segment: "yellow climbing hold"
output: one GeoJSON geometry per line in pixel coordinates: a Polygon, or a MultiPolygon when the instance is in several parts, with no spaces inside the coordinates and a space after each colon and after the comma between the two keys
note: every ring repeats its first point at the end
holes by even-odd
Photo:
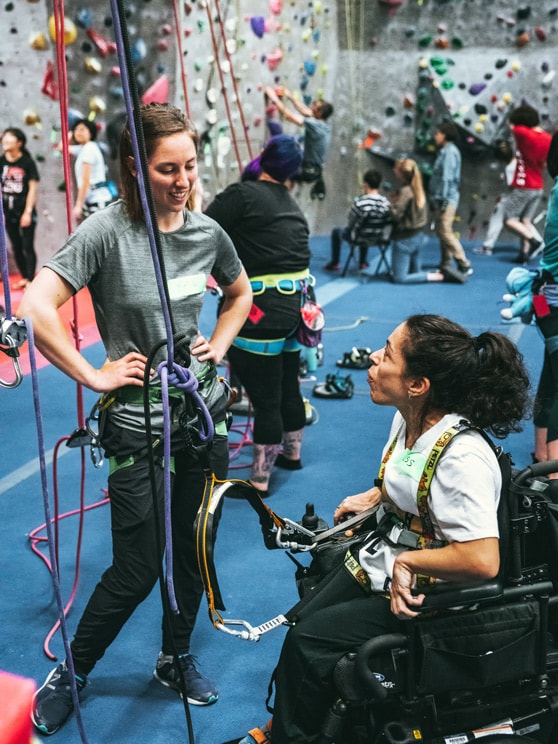
{"type": "MultiPolygon", "coordinates": [[[[69,45],[76,41],[77,37],[77,30],[75,24],[69,18],[65,17],[64,20],[64,45],[69,45]]],[[[56,24],[54,15],[50,16],[48,24],[50,36],[52,41],[56,41],[56,24]]]]}
{"type": "Polygon", "coordinates": [[[30,46],[35,50],[42,51],[48,48],[48,43],[47,38],[45,34],[41,32],[37,32],[32,34],[29,41],[30,46]]]}

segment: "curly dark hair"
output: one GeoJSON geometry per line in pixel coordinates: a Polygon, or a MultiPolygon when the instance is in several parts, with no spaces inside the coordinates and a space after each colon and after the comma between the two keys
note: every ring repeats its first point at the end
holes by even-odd
{"type": "Polygon", "coordinates": [[[431,314],[419,314],[408,317],[405,324],[408,339],[403,349],[407,373],[411,376],[425,376],[430,382],[430,389],[423,412],[423,417],[431,410],[460,413],[473,425],[487,430],[497,438],[503,438],[513,431],[521,431],[521,422],[528,410],[530,381],[521,353],[507,337],[499,333],[488,331],[475,336],[461,326],[442,316],[431,314]]]}

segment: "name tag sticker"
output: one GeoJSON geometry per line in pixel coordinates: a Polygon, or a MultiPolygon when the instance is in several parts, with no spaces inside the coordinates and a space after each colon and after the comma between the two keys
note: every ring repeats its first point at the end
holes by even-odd
{"type": "Polygon", "coordinates": [[[171,300],[178,300],[188,296],[199,294],[204,292],[206,287],[206,276],[202,273],[193,275],[177,277],[168,281],[168,287],[169,295],[171,300]]]}
{"type": "Polygon", "coordinates": [[[395,458],[394,465],[399,473],[410,477],[417,482],[420,480],[426,461],[426,456],[419,452],[414,452],[406,449],[402,454],[395,458]]]}

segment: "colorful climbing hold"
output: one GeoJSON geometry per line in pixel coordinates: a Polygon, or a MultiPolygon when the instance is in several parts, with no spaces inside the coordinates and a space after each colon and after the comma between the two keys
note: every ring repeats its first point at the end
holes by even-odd
{"type": "Polygon", "coordinates": [[[486,87],[486,83],[482,82],[478,82],[480,83],[475,83],[470,86],[469,89],[469,93],[474,96],[479,95],[486,87]]]}
{"type": "Polygon", "coordinates": [[[250,25],[253,32],[258,38],[263,38],[265,31],[265,18],[262,16],[252,16],[250,19],[250,25]]]}
{"type": "Polygon", "coordinates": [[[35,50],[40,51],[44,51],[48,46],[48,42],[47,38],[45,34],[41,32],[36,32],[31,35],[29,42],[30,46],[35,50]]]}
{"type": "MultiPolygon", "coordinates": [[[[66,16],[64,19],[63,41],[64,45],[69,45],[76,41],[77,35],[77,29],[73,21],[66,16]]],[[[56,28],[56,23],[54,15],[51,15],[48,22],[49,33],[52,41],[57,41],[56,28]]]]}

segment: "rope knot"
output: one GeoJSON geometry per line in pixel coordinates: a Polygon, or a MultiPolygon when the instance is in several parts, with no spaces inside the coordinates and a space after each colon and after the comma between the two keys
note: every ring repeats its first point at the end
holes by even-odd
{"type": "Polygon", "coordinates": [[[167,369],[167,378],[168,384],[185,392],[190,393],[197,391],[198,387],[198,381],[197,379],[190,369],[180,366],[176,362],[172,362],[172,367],[169,371],[168,362],[161,362],[158,367],[159,376],[162,378],[162,369],[163,367],[167,369]]]}

